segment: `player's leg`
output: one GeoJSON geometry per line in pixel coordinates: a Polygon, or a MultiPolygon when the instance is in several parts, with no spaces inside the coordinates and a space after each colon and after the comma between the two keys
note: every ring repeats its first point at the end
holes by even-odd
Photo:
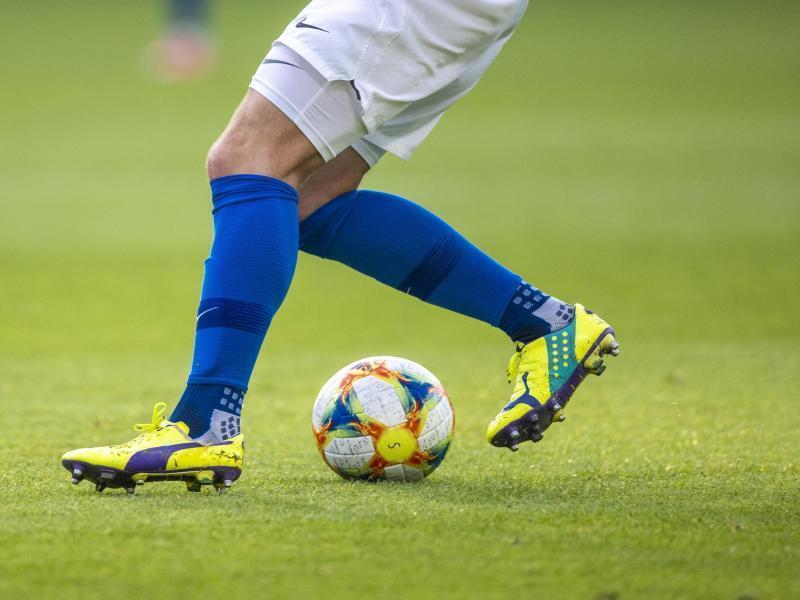
{"type": "MultiPolygon", "coordinates": [[[[231,424],[238,426],[245,391],[268,326],[284,298],[293,274],[297,251],[297,197],[295,189],[323,164],[323,159],[314,146],[285,113],[258,92],[250,90],[228,126],[210,151],[207,166],[214,196],[215,241],[208,259],[198,316],[194,358],[187,388],[169,420],[188,424],[191,437],[207,443],[230,435],[231,424]]],[[[279,80],[292,66],[277,63],[271,70],[279,80]]],[[[301,98],[320,97],[313,84],[301,98]]],[[[297,74],[291,73],[296,90],[297,74]]]]}
{"type": "MultiPolygon", "coordinates": [[[[420,205],[396,195],[368,190],[351,190],[322,205],[300,223],[300,249],[308,253],[343,263],[392,287],[427,302],[485,322],[506,332],[513,341],[525,343],[570,324],[574,313],[572,306],[536,288],[483,252],[447,223],[420,205]]],[[[317,205],[325,196],[324,182],[320,176],[333,162],[300,189],[300,215],[309,211],[305,198],[314,199],[317,205]]],[[[335,174],[344,182],[357,177],[357,171],[347,175],[335,174]]]]}
{"type": "MultiPolygon", "coordinates": [[[[207,444],[237,431],[245,391],[268,326],[286,294],[294,269],[298,247],[297,189],[325,162],[338,154],[364,132],[353,90],[346,82],[328,82],[298,56],[281,48],[272,49],[252,80],[251,88],[228,126],[209,152],[207,168],[213,191],[215,239],[206,269],[198,316],[194,358],[186,390],[170,420],[188,424],[190,436],[207,444]]],[[[326,171],[347,173],[350,167],[347,153],[332,162],[326,171]],[[336,168],[342,162],[348,169],[336,168]]],[[[344,185],[343,190],[359,183],[355,178],[344,185]]],[[[333,193],[337,193],[333,177],[328,178],[333,193]]]]}
{"type": "Polygon", "coordinates": [[[300,248],[305,252],[343,263],[388,285],[425,301],[483,321],[506,332],[513,341],[526,343],[569,324],[574,313],[573,307],[532,286],[483,252],[443,220],[421,206],[398,196],[381,192],[357,189],[372,160],[363,140],[356,145],[358,152],[352,147],[317,171],[301,187],[299,196],[300,228],[300,248]]]}
{"type": "Polygon", "coordinates": [[[165,403],[158,403],[151,423],[136,427],[144,434],[127,444],[77,450],[66,454],[61,461],[77,482],[86,477],[99,487],[124,487],[132,492],[135,483],[149,480],[184,479],[194,492],[204,483],[213,483],[222,490],[239,476],[244,451],[239,425],[243,399],[258,352],[272,318],[284,298],[294,271],[298,246],[297,188],[327,159],[331,159],[364,134],[357,103],[351,103],[352,87],[346,82],[328,82],[312,70],[304,71],[297,60],[290,64],[272,51],[256,74],[249,92],[209,154],[207,168],[211,182],[215,238],[205,269],[191,372],[185,392],[169,420],[163,418],[165,403]],[[315,125],[309,122],[310,117],[322,120],[315,125]]]}
{"type": "Polygon", "coordinates": [[[194,355],[187,388],[169,420],[186,424],[193,439],[206,443],[215,443],[237,434],[244,394],[268,327],[288,291],[295,267],[297,252],[297,186],[323,161],[315,149],[290,120],[262,95],[250,90],[225,130],[209,152],[207,170],[211,182],[215,236],[209,258],[205,261],[205,273],[197,319],[194,355]]]}
{"type": "Polygon", "coordinates": [[[249,92],[209,154],[208,173],[211,183],[215,237],[207,262],[197,317],[194,355],[188,384],[170,419],[164,419],[165,403],[157,404],[151,423],[136,427],[143,434],[125,445],[79,449],[65,454],[61,461],[72,474],[74,484],[86,477],[100,490],[106,487],[123,487],[131,493],[138,482],[183,479],[191,491],[199,491],[202,484],[213,484],[222,491],[239,477],[244,456],[240,422],[243,399],[264,336],[289,287],[294,270],[298,248],[296,187],[323,161],[314,147],[287,117],[260,94],[249,92]]]}

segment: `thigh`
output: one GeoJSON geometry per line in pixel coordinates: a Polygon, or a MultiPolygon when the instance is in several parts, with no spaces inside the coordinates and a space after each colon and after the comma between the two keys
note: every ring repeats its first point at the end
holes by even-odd
{"type": "Polygon", "coordinates": [[[272,103],[250,89],[234,114],[226,128],[210,150],[207,164],[208,174],[211,179],[240,173],[257,174],[277,178],[297,187],[322,161],[315,148],[292,122],[272,103]]]}
{"type": "Polygon", "coordinates": [[[349,82],[339,80],[329,81],[296,52],[282,45],[278,44],[272,48],[252,79],[250,87],[268,100],[283,112],[305,136],[327,163],[367,133],[361,117],[361,107],[358,97],[358,90],[349,82]]]}

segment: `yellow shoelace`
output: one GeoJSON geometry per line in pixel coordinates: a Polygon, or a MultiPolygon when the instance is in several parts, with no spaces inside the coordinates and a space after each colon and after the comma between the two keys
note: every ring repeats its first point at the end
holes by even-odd
{"type": "Polygon", "coordinates": [[[163,422],[165,421],[164,414],[166,410],[167,404],[163,402],[155,403],[153,410],[151,422],[147,423],[137,424],[133,426],[134,430],[139,432],[146,433],[152,432],[157,430],[161,427],[163,422]]]}

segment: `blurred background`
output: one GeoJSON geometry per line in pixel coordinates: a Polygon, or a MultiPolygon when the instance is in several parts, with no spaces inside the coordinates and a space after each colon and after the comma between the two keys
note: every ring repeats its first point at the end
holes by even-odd
{"type": "Polygon", "coordinates": [[[434,210],[488,252],[546,291],[593,308],[616,326],[624,353],[603,376],[582,388],[562,430],[516,456],[487,447],[482,430],[508,396],[503,370],[511,347],[499,332],[399,294],[334,263],[302,255],[292,289],[270,332],[255,374],[246,412],[250,470],[228,499],[187,497],[182,487],[149,488],[133,501],[69,487],[57,459],[68,448],[126,440],[129,424],[146,420],[155,401],[172,402],[182,390],[190,358],[202,267],[211,239],[210,200],[204,169],[205,152],[225,125],[271,42],[304,5],[302,1],[210,3],[201,22],[170,21],[165,2],[1,2],[0,39],[0,400],[6,426],[0,438],[0,593],[50,596],[89,597],[118,591],[119,577],[135,579],[159,565],[155,595],[196,589],[213,595],[269,589],[279,597],[300,589],[315,597],[353,592],[420,597],[498,597],[537,590],[546,597],[797,597],[800,420],[796,406],[800,349],[800,5],[791,1],[534,2],[514,39],[475,91],[451,111],[408,164],[388,156],[368,178],[366,186],[402,194],[434,210]],[[441,469],[421,486],[354,486],[336,481],[317,457],[308,428],[312,401],[326,377],[351,360],[374,354],[405,355],[435,371],[450,391],[458,418],[457,442],[441,469]],[[216,547],[233,560],[221,581],[200,567],[216,547]],[[196,47],[202,60],[184,59],[196,47]]]}

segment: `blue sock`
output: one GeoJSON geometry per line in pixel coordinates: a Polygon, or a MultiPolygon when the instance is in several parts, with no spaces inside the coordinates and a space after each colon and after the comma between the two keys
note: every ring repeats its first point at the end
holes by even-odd
{"type": "Polygon", "coordinates": [[[209,444],[222,439],[230,425],[235,422],[237,431],[241,405],[258,353],[271,321],[286,295],[293,276],[298,248],[297,191],[284,182],[260,175],[232,175],[211,181],[215,236],[210,255],[205,262],[205,273],[197,319],[194,355],[187,388],[169,420],[186,422],[191,436],[209,444]]]}
{"type": "Polygon", "coordinates": [[[566,324],[552,309],[554,305],[567,305],[532,288],[517,275],[504,267],[473,245],[446,223],[422,207],[397,196],[374,191],[353,191],[338,197],[315,212],[300,224],[300,248],[305,252],[341,262],[388,285],[425,301],[480,320],[500,328],[516,341],[529,341],[559,328],[566,324]]]}

